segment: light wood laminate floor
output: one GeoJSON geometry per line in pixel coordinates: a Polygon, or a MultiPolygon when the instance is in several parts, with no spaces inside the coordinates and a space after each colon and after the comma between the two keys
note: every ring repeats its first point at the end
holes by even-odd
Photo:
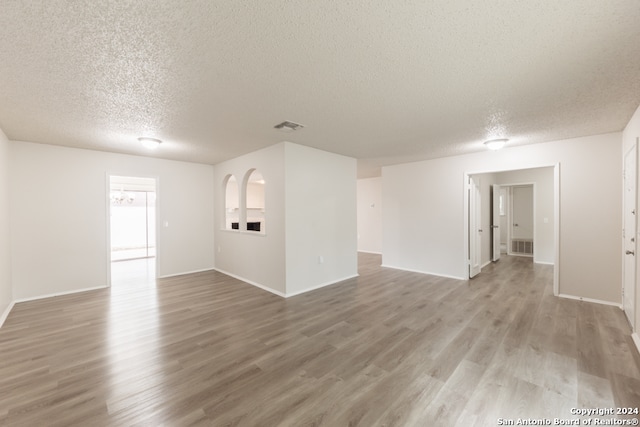
{"type": "Polygon", "coordinates": [[[107,289],[17,304],[0,330],[0,424],[34,426],[162,426],[212,425],[217,426],[493,426],[501,419],[536,417],[572,419],[571,408],[640,407],[640,361],[620,308],[552,297],[552,266],[534,265],[529,258],[507,257],[485,268],[475,280],[462,281],[381,268],[379,255],[359,254],[360,277],[286,300],[214,271],[149,282],[145,280],[107,289]]]}

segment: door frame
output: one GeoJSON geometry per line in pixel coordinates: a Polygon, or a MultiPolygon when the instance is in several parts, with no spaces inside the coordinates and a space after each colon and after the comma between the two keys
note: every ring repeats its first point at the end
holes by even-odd
{"type": "Polygon", "coordinates": [[[115,176],[139,178],[152,179],[155,181],[155,191],[156,195],[155,208],[156,253],[154,261],[155,263],[155,278],[157,279],[159,276],[161,237],[159,220],[160,216],[160,181],[159,176],[127,173],[125,172],[115,172],[107,171],[105,175],[105,196],[106,218],[106,260],[107,266],[106,270],[107,274],[106,282],[108,287],[112,286],[111,277],[111,211],[110,201],[111,183],[111,177],[115,176]]]}
{"type": "Polygon", "coordinates": [[[468,207],[468,234],[469,238],[468,251],[469,266],[468,267],[468,278],[473,278],[481,272],[482,268],[482,234],[482,208],[481,185],[474,177],[468,175],[468,184],[469,188],[467,193],[468,207]],[[476,263],[474,266],[474,260],[476,263]]]}
{"type": "Polygon", "coordinates": [[[636,319],[639,317],[636,311],[638,308],[638,291],[640,290],[638,284],[638,244],[637,240],[640,236],[638,232],[638,221],[637,217],[638,207],[638,165],[640,138],[636,138],[636,140],[623,157],[623,216],[622,221],[623,225],[622,244],[622,298],[621,305],[626,318],[630,324],[633,331],[637,331],[636,319]],[[631,300],[632,312],[630,317],[625,302],[627,298],[625,294],[626,287],[627,263],[627,257],[631,255],[626,255],[627,245],[626,247],[627,239],[631,237],[627,235],[626,224],[626,188],[627,176],[626,164],[627,156],[633,151],[635,151],[635,172],[634,181],[635,193],[633,194],[634,200],[634,209],[636,213],[633,218],[635,231],[633,236],[636,240],[633,245],[634,256],[633,269],[633,284],[632,286],[634,294],[631,300]]]}
{"type": "Polygon", "coordinates": [[[490,213],[491,219],[490,223],[491,241],[491,251],[492,249],[491,261],[495,262],[499,261],[501,254],[501,239],[500,216],[499,208],[500,206],[500,201],[502,186],[499,184],[492,184],[490,188],[490,200],[491,206],[490,213]]]}
{"type": "MultiPolygon", "coordinates": [[[[506,172],[539,168],[553,168],[554,176],[554,211],[553,215],[554,227],[554,249],[555,253],[554,260],[553,289],[554,296],[558,296],[560,284],[559,281],[561,265],[560,264],[560,208],[560,162],[552,164],[529,165],[521,167],[514,167],[502,169],[482,170],[465,171],[463,174],[463,221],[462,225],[463,229],[463,258],[462,262],[465,270],[469,275],[469,260],[468,256],[469,252],[469,203],[467,195],[470,188],[469,179],[471,175],[485,174],[506,172]]],[[[534,205],[535,203],[535,194],[534,196],[534,205]]]]}

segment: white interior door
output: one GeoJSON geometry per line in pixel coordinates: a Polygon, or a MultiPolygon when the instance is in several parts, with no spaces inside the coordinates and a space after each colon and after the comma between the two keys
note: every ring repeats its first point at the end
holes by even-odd
{"type": "Polygon", "coordinates": [[[500,186],[494,184],[492,187],[492,220],[491,224],[492,240],[492,261],[497,261],[500,259],[501,247],[500,210],[500,201],[501,195],[500,186]]]}
{"type": "Polygon", "coordinates": [[[625,156],[624,165],[624,229],[623,233],[625,254],[624,258],[623,305],[624,311],[631,326],[635,329],[634,321],[635,305],[636,259],[635,261],[636,243],[636,210],[637,154],[637,148],[635,144],[625,156]]]}
{"type": "Polygon", "coordinates": [[[480,187],[474,178],[469,177],[469,264],[469,277],[472,278],[481,272],[481,242],[482,244],[481,234],[483,231],[481,227],[481,194],[480,187]]]}

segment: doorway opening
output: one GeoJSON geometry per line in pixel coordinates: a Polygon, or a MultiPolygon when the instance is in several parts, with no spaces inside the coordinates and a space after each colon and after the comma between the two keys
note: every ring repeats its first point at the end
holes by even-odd
{"type": "Polygon", "coordinates": [[[524,169],[487,172],[465,173],[465,208],[464,213],[465,229],[465,262],[469,267],[469,279],[479,274],[483,267],[500,259],[500,254],[515,255],[530,257],[534,263],[554,265],[554,294],[558,295],[559,265],[559,165],[524,169]]]}
{"type": "Polygon", "coordinates": [[[156,242],[156,179],[152,178],[110,175],[109,180],[109,239],[110,243],[109,252],[111,272],[111,285],[115,285],[139,283],[150,283],[155,281],[157,247],[156,242]]]}

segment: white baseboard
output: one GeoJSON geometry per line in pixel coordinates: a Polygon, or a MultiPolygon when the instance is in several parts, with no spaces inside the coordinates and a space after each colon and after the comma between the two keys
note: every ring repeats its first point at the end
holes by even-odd
{"type": "Polygon", "coordinates": [[[595,299],[570,295],[564,294],[559,294],[558,297],[577,300],[587,302],[600,304],[613,306],[617,307],[621,309],[623,308],[621,303],[617,303],[595,299]]]}
{"type": "Polygon", "coordinates": [[[468,278],[458,277],[460,276],[445,275],[443,274],[424,271],[411,269],[384,264],[383,263],[382,267],[411,272],[430,275],[447,278],[459,280],[468,280],[468,278]]]}
{"type": "Polygon", "coordinates": [[[286,298],[292,297],[298,295],[329,286],[333,285],[358,276],[357,274],[343,278],[333,281],[327,282],[308,288],[298,291],[290,293],[284,293],[280,291],[275,290],[269,287],[242,277],[231,273],[221,269],[216,268],[215,270],[219,272],[251,285],[274,294],[281,297],[286,298]]]}
{"type": "Polygon", "coordinates": [[[108,288],[108,286],[100,286],[96,287],[79,289],[61,292],[32,297],[16,299],[14,303],[18,303],[31,301],[49,298],[67,295],[91,291],[108,288]]]}
{"type": "Polygon", "coordinates": [[[288,296],[286,294],[266,286],[237,275],[231,273],[224,270],[218,268],[212,269],[246,283],[279,296],[285,298],[288,296]]]}
{"type": "Polygon", "coordinates": [[[632,338],[634,342],[639,353],[640,353],[640,335],[636,332],[632,334],[632,338]]]}
{"type": "Polygon", "coordinates": [[[490,260],[486,262],[481,266],[481,269],[487,266],[492,263],[492,260],[490,260]]]}
{"type": "Polygon", "coordinates": [[[359,250],[356,252],[363,253],[379,255],[382,255],[382,252],[369,251],[363,250],[359,250]]]}
{"type": "Polygon", "coordinates": [[[333,285],[359,276],[360,275],[357,274],[349,276],[333,281],[327,282],[308,288],[298,291],[290,293],[288,293],[284,296],[287,298],[291,297],[312,291],[325,287],[333,285]]]}
{"type": "Polygon", "coordinates": [[[517,257],[530,258],[534,258],[534,256],[530,254],[525,254],[508,252],[506,255],[509,256],[517,257]]]}
{"type": "MultiPolygon", "coordinates": [[[[159,279],[175,277],[185,275],[198,273],[202,272],[213,271],[219,271],[214,268],[215,267],[209,267],[211,268],[207,268],[196,270],[183,272],[171,274],[160,276],[158,276],[159,279]]],[[[227,274],[229,273],[224,273],[227,274]]]]}
{"type": "Polygon", "coordinates": [[[548,262],[540,261],[536,261],[534,258],[534,262],[535,264],[548,265],[554,266],[556,264],[553,262],[548,262]]]}
{"type": "Polygon", "coordinates": [[[2,327],[4,323],[11,311],[15,304],[15,301],[11,301],[5,310],[0,317],[0,328],[2,327]]]}

